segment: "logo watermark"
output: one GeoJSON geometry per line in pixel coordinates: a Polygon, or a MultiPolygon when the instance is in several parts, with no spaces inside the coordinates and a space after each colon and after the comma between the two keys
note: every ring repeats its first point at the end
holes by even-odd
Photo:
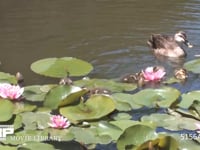
{"type": "Polygon", "coordinates": [[[58,142],[62,141],[61,137],[59,136],[53,135],[47,134],[49,135],[28,135],[30,134],[24,135],[18,135],[14,134],[14,125],[0,125],[0,141],[4,141],[8,139],[12,141],[60,141],[58,142]]]}
{"type": "Polygon", "coordinates": [[[0,125],[0,141],[5,140],[6,140],[7,135],[12,134],[14,134],[14,126],[12,125],[0,125]]]}

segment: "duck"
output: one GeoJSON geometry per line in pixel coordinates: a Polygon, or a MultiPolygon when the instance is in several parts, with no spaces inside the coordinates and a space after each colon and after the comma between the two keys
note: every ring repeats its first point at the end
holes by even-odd
{"type": "Polygon", "coordinates": [[[186,33],[183,31],[178,31],[178,32],[173,35],[175,36],[171,36],[163,34],[152,34],[150,38],[147,42],[147,43],[153,50],[155,55],[160,55],[168,57],[172,57],[176,58],[180,57],[184,57],[186,56],[186,52],[185,51],[182,47],[182,43],[185,44],[188,48],[192,48],[193,46],[187,39],[186,33]]]}
{"type": "Polygon", "coordinates": [[[175,69],[174,74],[175,78],[179,80],[186,80],[188,78],[188,74],[186,69],[182,68],[177,68],[179,69],[175,69]]]}

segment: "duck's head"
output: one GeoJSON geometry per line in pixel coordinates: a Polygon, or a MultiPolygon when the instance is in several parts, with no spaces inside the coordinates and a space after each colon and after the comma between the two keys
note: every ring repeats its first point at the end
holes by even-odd
{"type": "Polygon", "coordinates": [[[189,42],[187,39],[186,33],[184,31],[180,31],[178,32],[174,35],[174,37],[175,41],[183,43],[190,48],[191,48],[194,46],[190,43],[189,42]]]}

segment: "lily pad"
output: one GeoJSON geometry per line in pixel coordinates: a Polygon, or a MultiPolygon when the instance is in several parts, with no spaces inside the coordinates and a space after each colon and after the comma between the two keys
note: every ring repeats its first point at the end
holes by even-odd
{"type": "Polygon", "coordinates": [[[51,150],[55,150],[54,146],[50,144],[45,143],[41,143],[33,141],[29,142],[27,142],[24,144],[20,146],[19,145],[19,150],[21,149],[24,150],[34,150],[38,149],[51,150]]]}
{"type": "Polygon", "coordinates": [[[16,147],[10,146],[6,146],[0,145],[0,149],[3,150],[18,150],[18,148],[16,147]]]}
{"type": "Polygon", "coordinates": [[[1,115],[0,120],[1,122],[8,121],[13,115],[14,107],[13,103],[8,100],[2,99],[0,99],[0,117],[1,115]]]}
{"type": "Polygon", "coordinates": [[[111,142],[112,140],[112,138],[108,135],[104,135],[100,136],[98,133],[98,131],[96,127],[88,128],[87,128],[71,127],[70,130],[74,135],[75,136],[75,140],[79,142],[79,143],[90,144],[107,144],[111,142]]]}
{"type": "Polygon", "coordinates": [[[192,118],[183,117],[180,115],[176,115],[172,116],[174,115],[162,114],[158,114],[154,113],[156,114],[152,114],[149,116],[143,116],[141,120],[143,121],[147,121],[155,123],[158,127],[162,127],[169,130],[176,131],[182,130],[184,129],[191,130],[195,130],[196,128],[195,122],[196,123],[198,123],[198,121],[192,118]]]}
{"type": "Polygon", "coordinates": [[[33,105],[22,102],[18,102],[14,103],[14,112],[12,113],[17,114],[24,112],[32,111],[36,109],[38,107],[35,105],[33,105]]]}
{"type": "Polygon", "coordinates": [[[31,64],[31,68],[34,72],[45,76],[59,78],[65,77],[69,74],[71,76],[82,76],[87,74],[93,69],[92,65],[85,61],[78,59],[70,57],[64,57],[60,58],[48,58],[39,60],[31,64]]]}
{"type": "Polygon", "coordinates": [[[53,85],[54,84],[50,85],[33,85],[24,87],[24,89],[23,98],[24,96],[26,100],[31,101],[44,101],[44,99],[49,90],[56,86],[57,85],[53,85]]]}
{"type": "Polygon", "coordinates": [[[19,131],[14,133],[13,135],[9,135],[7,136],[5,141],[1,141],[2,143],[7,144],[16,145],[20,144],[24,144],[26,142],[36,141],[35,142],[47,141],[49,140],[48,133],[46,130],[22,130],[24,131],[19,131]]]}
{"type": "Polygon", "coordinates": [[[94,95],[85,102],[86,103],[81,102],[80,104],[73,106],[71,106],[60,108],[60,113],[64,116],[68,118],[69,120],[73,122],[85,120],[89,120],[98,119],[102,117],[107,115],[113,111],[114,111],[115,107],[115,104],[111,98],[107,96],[101,95],[94,95]]]}
{"type": "Polygon", "coordinates": [[[133,95],[133,100],[134,98],[135,103],[145,106],[149,107],[153,107],[157,106],[164,107],[164,108],[169,107],[179,98],[180,94],[180,93],[177,89],[169,87],[161,87],[163,88],[155,89],[145,89],[133,95]]]}
{"type": "Polygon", "coordinates": [[[79,87],[66,85],[60,85],[50,90],[48,94],[46,95],[44,103],[44,106],[54,109],[55,109],[59,106],[62,106],[70,104],[76,101],[88,91],[79,87]]]}
{"type": "Polygon", "coordinates": [[[185,63],[184,66],[185,69],[194,73],[200,73],[200,59],[194,59],[196,60],[192,60],[185,63]]]}
{"type": "Polygon", "coordinates": [[[200,91],[199,90],[197,91],[193,91],[186,93],[182,94],[181,98],[182,96],[182,100],[178,105],[179,107],[186,108],[186,109],[190,107],[194,101],[195,100],[200,101],[200,91]]]}
{"type": "Polygon", "coordinates": [[[168,134],[164,135],[162,134],[161,136],[159,133],[159,137],[157,139],[149,141],[143,144],[136,148],[135,148],[131,150],[146,149],[157,149],[157,148],[165,150],[178,150],[179,148],[179,144],[176,140],[176,139],[171,136],[167,135],[168,134]]]}
{"type": "Polygon", "coordinates": [[[118,110],[125,111],[130,111],[132,109],[138,109],[144,106],[136,103],[132,94],[120,93],[115,93],[112,95],[116,103],[116,106],[118,110]],[[131,105],[131,109],[130,107],[131,105]]]}
{"type": "Polygon", "coordinates": [[[50,126],[46,123],[50,122],[50,114],[43,112],[26,112],[21,114],[23,123],[24,123],[25,127],[23,127],[27,130],[30,129],[32,130],[37,129],[44,129],[49,127],[50,126]]]}
{"type": "Polygon", "coordinates": [[[0,72],[0,82],[8,82],[13,84],[17,84],[17,80],[15,76],[8,73],[0,72]]]}
{"type": "Polygon", "coordinates": [[[65,141],[70,141],[74,139],[74,137],[73,133],[70,133],[72,132],[68,129],[61,129],[63,130],[52,128],[46,128],[48,129],[44,129],[47,130],[49,133],[49,138],[54,141],[60,141],[58,142],[65,141]]]}
{"type": "Polygon", "coordinates": [[[114,92],[131,91],[136,89],[137,87],[137,85],[135,84],[122,83],[114,81],[115,80],[101,79],[82,79],[84,80],[79,80],[74,82],[75,85],[88,88],[91,89],[96,88],[100,88],[109,90],[113,92],[114,92]]]}
{"type": "Polygon", "coordinates": [[[117,142],[117,146],[118,150],[122,150],[127,149],[128,146],[138,146],[150,140],[156,139],[157,137],[157,133],[156,135],[155,129],[152,128],[148,126],[140,125],[135,125],[133,126],[132,126],[126,129],[123,134],[122,134],[117,142]]]}

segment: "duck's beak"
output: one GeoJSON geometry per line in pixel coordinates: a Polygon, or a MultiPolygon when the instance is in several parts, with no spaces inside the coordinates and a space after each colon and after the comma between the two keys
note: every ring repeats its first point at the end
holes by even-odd
{"type": "Polygon", "coordinates": [[[194,47],[193,46],[190,42],[189,44],[189,41],[185,40],[184,44],[190,48],[194,47]]]}

